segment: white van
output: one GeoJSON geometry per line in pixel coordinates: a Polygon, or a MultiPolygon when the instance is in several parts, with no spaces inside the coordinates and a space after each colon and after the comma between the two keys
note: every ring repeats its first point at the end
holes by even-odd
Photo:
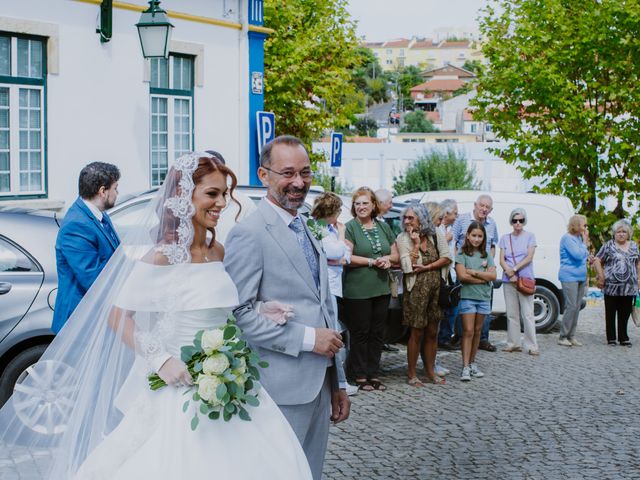
{"type": "MultiPolygon", "coordinates": [[[[558,279],[559,260],[559,244],[561,237],[565,234],[569,218],[574,214],[574,209],[569,199],[563,196],[526,193],[502,192],[486,192],[493,198],[493,211],[490,216],[496,221],[499,237],[513,230],[509,222],[509,214],[515,208],[523,208],[527,214],[527,224],[524,228],[536,235],[537,245],[534,261],[534,270],[536,277],[536,292],[534,298],[534,312],[537,331],[542,332],[550,330],[556,324],[563,309],[561,285],[558,279]]],[[[457,201],[459,214],[470,212],[477,197],[485,192],[464,190],[462,191],[439,191],[414,193],[395,197],[394,202],[398,206],[415,201],[423,202],[432,201],[440,202],[446,199],[453,199],[457,201]]],[[[501,287],[494,291],[493,312],[498,315],[505,313],[504,295],[501,287]]],[[[495,264],[499,265],[499,252],[496,248],[495,264]]],[[[501,268],[498,266],[498,280],[502,275],[501,268]]]]}

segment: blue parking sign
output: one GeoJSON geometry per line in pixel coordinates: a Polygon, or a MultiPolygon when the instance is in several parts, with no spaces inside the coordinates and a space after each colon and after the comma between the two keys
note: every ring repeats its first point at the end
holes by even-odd
{"type": "Polygon", "coordinates": [[[271,112],[258,111],[256,112],[257,120],[257,129],[258,151],[259,154],[263,146],[275,138],[275,114],[271,112]]]}
{"type": "Polygon", "coordinates": [[[343,134],[334,132],[331,137],[332,148],[331,149],[331,167],[341,167],[342,153],[342,146],[343,134]]]}

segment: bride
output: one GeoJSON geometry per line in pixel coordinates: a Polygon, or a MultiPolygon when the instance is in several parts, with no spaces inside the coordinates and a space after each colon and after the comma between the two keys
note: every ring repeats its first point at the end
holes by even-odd
{"type": "Polygon", "coordinates": [[[237,291],[223,267],[224,248],[215,239],[215,226],[236,184],[236,177],[217,156],[195,153],[178,158],[142,221],[124,239],[119,248],[56,339],[0,411],[0,449],[23,459],[0,469],[18,478],[85,479],[179,479],[200,476],[222,478],[311,479],[311,474],[304,453],[286,419],[265,391],[258,390],[259,407],[246,407],[252,419],[248,422],[235,416],[229,421],[201,418],[198,427],[192,431],[191,420],[197,413],[197,402],[186,403],[197,389],[184,363],[180,359],[180,347],[191,344],[197,331],[223,326],[238,300],[237,291]],[[160,390],[150,390],[147,375],[155,373],[168,384],[160,390]]]}

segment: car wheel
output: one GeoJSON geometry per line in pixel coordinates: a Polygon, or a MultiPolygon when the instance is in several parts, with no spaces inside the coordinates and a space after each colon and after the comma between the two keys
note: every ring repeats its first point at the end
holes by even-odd
{"type": "Polygon", "coordinates": [[[0,378],[0,408],[7,401],[14,391],[15,385],[23,380],[27,374],[27,368],[37,363],[40,358],[49,345],[36,345],[25,350],[16,355],[7,365],[0,378]]]}
{"type": "Polygon", "coordinates": [[[549,289],[543,286],[537,286],[534,296],[533,302],[534,316],[537,333],[544,333],[550,331],[555,326],[558,321],[560,312],[560,304],[558,299],[554,293],[549,289]]]}

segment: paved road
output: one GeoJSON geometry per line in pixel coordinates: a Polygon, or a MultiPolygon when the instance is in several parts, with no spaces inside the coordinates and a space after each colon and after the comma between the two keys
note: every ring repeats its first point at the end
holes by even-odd
{"type": "MultiPolygon", "coordinates": [[[[605,345],[602,303],[589,306],[580,315],[577,338],[584,343],[583,347],[564,347],[557,345],[557,333],[538,335],[541,357],[536,358],[522,353],[480,352],[478,361],[486,376],[464,384],[459,381],[461,365],[459,353],[444,352],[442,363],[452,371],[446,385],[430,385],[420,389],[406,385],[405,351],[395,354],[383,353],[383,379],[390,389],[386,392],[360,393],[352,398],[352,416],[347,422],[332,428],[324,480],[342,479],[564,479],[640,479],[640,341],[637,328],[630,322],[629,330],[633,348],[605,345]]],[[[505,345],[506,331],[492,331],[491,338],[494,343],[505,345]]]]}

